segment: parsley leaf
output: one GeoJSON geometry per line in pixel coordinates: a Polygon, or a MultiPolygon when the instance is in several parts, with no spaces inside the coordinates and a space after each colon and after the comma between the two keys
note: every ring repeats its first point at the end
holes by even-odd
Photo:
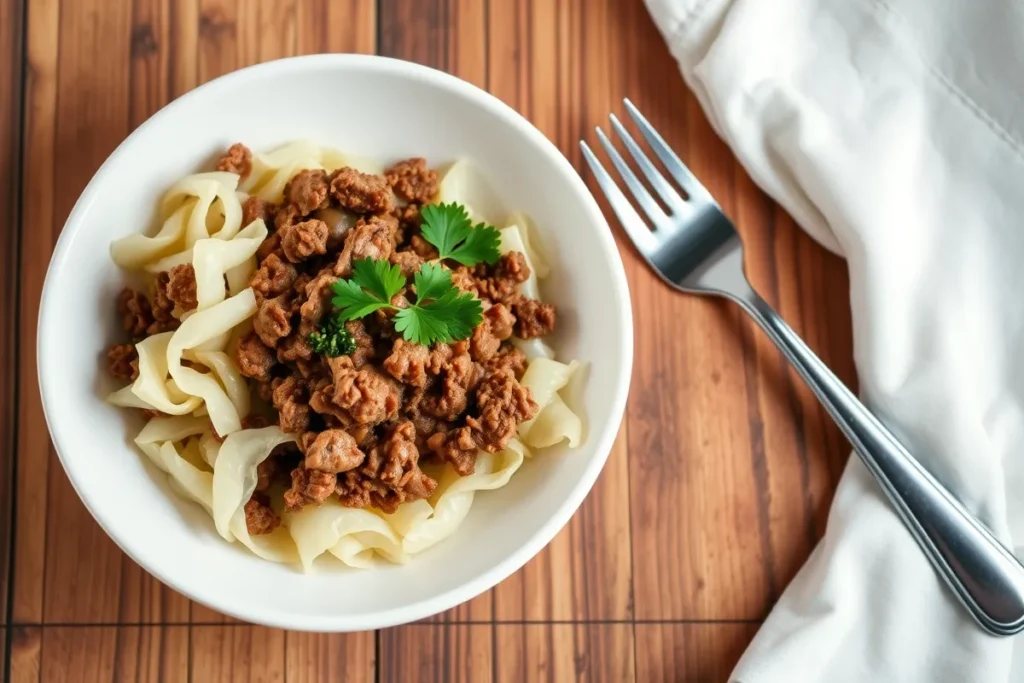
{"type": "Polygon", "coordinates": [[[381,309],[395,311],[394,322],[396,330],[408,341],[424,345],[440,342],[447,343],[468,338],[483,318],[482,304],[479,299],[456,288],[452,282],[450,272],[437,263],[424,263],[414,277],[416,301],[401,309],[391,305],[390,299],[404,287],[407,283],[399,267],[390,265],[387,261],[365,259],[354,263],[352,279],[336,281],[332,286],[336,294],[331,303],[340,309],[337,319],[342,321],[359,318],[381,309]]]}
{"type": "Polygon", "coordinates": [[[361,259],[353,263],[353,274],[350,280],[339,280],[331,285],[336,295],[332,300],[332,304],[339,309],[343,318],[349,320],[363,317],[381,308],[390,307],[390,299],[405,286],[405,279],[399,266],[380,259],[361,259]]]}
{"type": "Polygon", "coordinates": [[[465,293],[453,287],[442,296],[435,300],[418,307],[419,314],[422,318],[435,316],[441,319],[446,323],[448,336],[452,339],[458,340],[465,339],[471,336],[474,328],[482,321],[483,313],[481,301],[469,293],[465,293]]]}
{"type": "Polygon", "coordinates": [[[437,263],[423,263],[414,276],[414,284],[418,302],[438,298],[453,287],[450,272],[437,263]]]}
{"type": "Polygon", "coordinates": [[[453,202],[448,204],[431,204],[421,208],[422,225],[421,230],[422,237],[438,249],[440,259],[449,258],[470,267],[482,262],[493,264],[500,258],[500,233],[496,228],[481,223],[473,226],[464,205],[453,202]]]}

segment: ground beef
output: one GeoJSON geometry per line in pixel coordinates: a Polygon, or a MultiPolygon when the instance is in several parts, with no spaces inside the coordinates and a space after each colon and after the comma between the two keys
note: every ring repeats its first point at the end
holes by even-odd
{"type": "Polygon", "coordinates": [[[244,228],[257,219],[263,220],[268,230],[273,229],[274,225],[274,218],[278,207],[274,204],[266,202],[254,195],[247,198],[242,204],[242,227],[244,228]]]}
{"type": "MultiPolygon", "coordinates": [[[[345,364],[340,362],[331,365],[333,380],[333,403],[346,410],[356,424],[367,425],[375,425],[390,419],[396,415],[402,403],[402,390],[399,384],[370,365],[357,370],[351,363],[345,364]]],[[[344,357],[331,360],[344,360],[344,357]]]]}
{"type": "Polygon", "coordinates": [[[522,339],[528,339],[545,336],[554,331],[556,324],[556,310],[554,305],[531,299],[523,298],[513,306],[513,312],[516,318],[515,331],[516,336],[522,339]]]}
{"type": "Polygon", "coordinates": [[[151,335],[174,330],[180,325],[180,321],[172,315],[176,304],[166,295],[171,276],[166,271],[157,274],[153,298],[150,306],[154,322],[147,328],[147,334],[151,335]]]}
{"type": "Polygon", "coordinates": [[[173,267],[168,273],[168,281],[166,287],[166,297],[182,311],[190,311],[198,307],[197,294],[197,282],[194,268],[191,262],[173,267]]]}
{"type": "Polygon", "coordinates": [[[252,154],[249,148],[241,143],[235,143],[227,150],[226,154],[219,159],[216,166],[216,170],[226,172],[235,173],[244,178],[249,174],[252,168],[252,154]]]}
{"type": "Polygon", "coordinates": [[[356,440],[344,430],[338,429],[329,429],[318,433],[307,433],[309,443],[303,443],[305,455],[304,464],[306,468],[335,474],[349,471],[361,465],[366,456],[358,447],[356,440]]]}
{"type": "Polygon", "coordinates": [[[411,279],[415,273],[418,272],[424,262],[423,258],[411,250],[392,252],[390,259],[390,263],[399,265],[404,276],[411,279]]]}
{"type": "Polygon", "coordinates": [[[332,286],[339,278],[334,275],[332,266],[326,266],[311,280],[305,286],[303,292],[305,299],[300,308],[301,319],[315,323],[319,323],[325,312],[330,311],[330,301],[334,294],[332,286]]]}
{"type": "Polygon", "coordinates": [[[426,445],[452,465],[458,474],[466,477],[474,471],[477,452],[481,449],[491,452],[497,452],[505,448],[515,434],[519,424],[536,416],[538,409],[527,388],[520,384],[513,373],[507,370],[500,370],[490,374],[481,382],[476,395],[477,406],[475,415],[466,416],[466,425],[444,434],[438,433],[428,439],[426,445]]]}
{"type": "Polygon", "coordinates": [[[497,354],[492,358],[484,363],[485,372],[492,373],[502,370],[508,370],[519,380],[524,373],[528,364],[528,360],[525,354],[520,350],[507,343],[502,345],[497,354]]]}
{"type": "Polygon", "coordinates": [[[469,392],[473,389],[479,380],[478,369],[468,352],[462,351],[452,355],[449,359],[440,364],[435,373],[440,375],[440,379],[422,401],[420,408],[423,412],[433,417],[448,421],[454,421],[466,410],[469,392]]]}
{"type": "Polygon", "coordinates": [[[290,512],[296,512],[307,504],[320,504],[336,491],[337,475],[310,469],[300,466],[291,471],[292,486],[284,494],[285,508],[290,512]]]}
{"type": "Polygon", "coordinates": [[[430,357],[430,352],[428,348],[419,344],[415,344],[400,338],[395,341],[391,354],[383,362],[384,369],[393,377],[401,382],[416,387],[425,387],[428,379],[426,367],[430,357]]]}
{"type": "Polygon", "coordinates": [[[420,236],[415,234],[410,240],[410,246],[413,252],[425,260],[433,260],[439,258],[439,253],[435,247],[420,236]]]}
{"type": "Polygon", "coordinates": [[[274,229],[279,233],[291,226],[302,221],[303,216],[300,210],[294,205],[288,204],[277,210],[274,220],[274,229]]]}
{"type": "Polygon", "coordinates": [[[266,239],[260,245],[256,252],[257,262],[261,262],[273,254],[283,258],[283,252],[280,243],[280,234],[276,231],[270,233],[266,239]]]}
{"type": "Polygon", "coordinates": [[[117,300],[117,310],[122,319],[123,329],[133,338],[139,338],[146,335],[148,329],[154,322],[149,301],[143,293],[126,287],[120,293],[117,300]]]}
{"type": "Polygon", "coordinates": [[[416,204],[408,204],[404,206],[396,206],[392,211],[391,215],[396,218],[399,224],[399,242],[403,243],[412,238],[417,237],[422,223],[421,206],[416,204]]]}
{"type": "Polygon", "coordinates": [[[296,363],[300,361],[308,361],[312,359],[314,354],[308,340],[308,336],[312,330],[306,321],[302,321],[297,329],[279,343],[277,350],[278,360],[282,363],[296,363]]]}
{"type": "Polygon", "coordinates": [[[244,514],[248,533],[252,536],[268,534],[274,531],[280,524],[280,518],[270,506],[268,497],[260,493],[255,493],[244,505],[244,514]]]}
{"type": "Polygon", "coordinates": [[[522,253],[513,251],[502,255],[498,262],[493,266],[482,264],[477,265],[474,271],[475,286],[478,294],[481,298],[497,303],[513,304],[520,298],[519,285],[528,279],[531,272],[522,253]]]}
{"type": "Polygon", "coordinates": [[[392,209],[392,194],[391,189],[386,179],[380,176],[362,173],[349,167],[344,167],[335,171],[330,177],[330,192],[334,200],[344,208],[358,214],[371,214],[386,213],[392,209]]]}
{"type": "Polygon", "coordinates": [[[280,428],[286,433],[301,434],[309,430],[310,418],[310,408],[307,401],[308,398],[305,385],[295,376],[273,380],[272,404],[278,412],[280,428]]]}
{"type": "Polygon", "coordinates": [[[328,235],[328,226],[322,221],[314,219],[287,226],[281,230],[281,247],[287,259],[294,263],[304,261],[312,256],[325,254],[328,235]]]}
{"type": "Polygon", "coordinates": [[[450,274],[453,285],[463,292],[479,297],[480,296],[476,278],[475,279],[473,269],[463,266],[459,266],[452,270],[450,274]]]}
{"type": "Polygon", "coordinates": [[[107,353],[108,368],[111,375],[116,378],[127,381],[134,381],[138,376],[138,355],[133,344],[116,344],[111,346],[107,353]]]}
{"type": "Polygon", "coordinates": [[[267,347],[275,347],[279,340],[289,335],[292,331],[291,316],[291,293],[265,300],[260,306],[253,320],[254,331],[267,347]]]}
{"type": "Polygon", "coordinates": [[[250,332],[237,343],[235,355],[239,370],[243,376],[251,378],[260,382],[267,382],[271,380],[271,371],[277,363],[277,359],[273,349],[265,344],[256,333],[250,332]]]}
{"type": "Polygon", "coordinates": [[[474,361],[485,362],[495,357],[500,349],[502,341],[508,339],[512,334],[515,319],[508,307],[502,304],[496,304],[485,310],[482,322],[474,330],[470,340],[470,354],[474,361]]]}
{"type": "Polygon", "coordinates": [[[467,425],[473,429],[479,446],[490,452],[497,452],[505,448],[508,442],[515,434],[519,424],[536,416],[539,409],[528,388],[519,383],[513,374],[507,371],[500,371],[488,375],[479,386],[476,397],[478,417],[470,416],[466,419],[467,425]]]}
{"type": "Polygon", "coordinates": [[[356,350],[350,355],[354,367],[359,368],[373,360],[376,354],[374,339],[367,331],[365,323],[361,320],[346,322],[345,327],[356,343],[356,350]]]}
{"type": "Polygon", "coordinates": [[[394,165],[385,172],[385,177],[397,195],[408,201],[423,204],[431,203],[439,192],[438,175],[436,171],[427,167],[426,160],[422,158],[411,158],[394,165]]]}
{"type": "Polygon", "coordinates": [[[386,513],[394,513],[401,504],[430,497],[436,488],[437,482],[421,471],[418,464],[419,452],[415,443],[416,434],[412,422],[404,421],[391,428],[382,442],[370,449],[363,467],[358,470],[341,475],[338,479],[336,490],[342,504],[351,507],[363,507],[372,506],[386,513]]]}
{"type": "Polygon", "coordinates": [[[356,227],[347,233],[343,248],[334,267],[334,274],[340,277],[350,277],[353,262],[362,259],[389,259],[394,249],[397,223],[392,216],[373,216],[357,223],[356,227]]]}
{"type": "Polygon", "coordinates": [[[250,280],[249,285],[254,291],[259,299],[276,297],[286,292],[291,288],[298,276],[298,271],[294,266],[281,258],[276,254],[272,253],[262,260],[261,264],[250,280]]]}
{"type": "Polygon", "coordinates": [[[329,204],[328,196],[329,190],[328,176],[324,170],[303,170],[291,179],[285,186],[283,191],[285,202],[295,206],[301,215],[305,216],[319,209],[326,208],[329,204]]]}

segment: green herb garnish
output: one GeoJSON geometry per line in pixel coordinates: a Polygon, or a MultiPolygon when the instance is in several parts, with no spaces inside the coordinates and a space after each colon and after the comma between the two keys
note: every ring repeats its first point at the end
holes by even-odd
{"type": "Polygon", "coordinates": [[[331,301],[339,311],[337,319],[346,320],[361,318],[377,310],[394,311],[394,327],[408,341],[424,345],[440,342],[445,343],[468,338],[482,319],[482,306],[480,300],[454,287],[449,271],[435,263],[424,263],[413,279],[417,300],[404,309],[391,305],[391,300],[407,283],[400,267],[379,259],[362,259],[353,263],[352,278],[335,282],[332,286],[336,295],[331,301]]]}
{"type": "Polygon", "coordinates": [[[328,319],[320,330],[309,334],[307,339],[310,346],[315,353],[323,354],[329,357],[336,357],[350,354],[356,350],[357,345],[353,337],[344,326],[344,320],[335,316],[328,319]]]}
{"type": "Polygon", "coordinates": [[[447,204],[433,204],[422,207],[421,212],[422,221],[421,234],[424,239],[438,249],[440,259],[451,259],[470,267],[482,262],[494,265],[500,257],[500,232],[492,226],[481,223],[473,226],[464,206],[454,202],[447,204]]]}

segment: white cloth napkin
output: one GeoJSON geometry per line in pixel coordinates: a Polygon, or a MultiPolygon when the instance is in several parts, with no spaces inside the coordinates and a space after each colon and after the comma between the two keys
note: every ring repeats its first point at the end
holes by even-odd
{"type": "MultiPolygon", "coordinates": [[[[781,203],[812,236],[846,257],[850,271],[855,357],[863,399],[904,441],[907,446],[1008,544],[1024,542],[1024,81],[1024,3],[1014,0],[645,0],[709,119],[760,187],[781,203]]],[[[932,569],[859,461],[853,457],[840,483],[823,540],[781,598],[732,675],[741,683],[901,681],[906,683],[1024,681],[1024,637],[999,640],[979,631],[932,569]]]]}

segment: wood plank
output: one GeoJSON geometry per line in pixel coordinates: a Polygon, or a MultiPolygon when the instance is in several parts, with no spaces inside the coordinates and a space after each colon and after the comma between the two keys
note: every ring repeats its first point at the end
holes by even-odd
{"type": "Polygon", "coordinates": [[[350,52],[373,54],[376,50],[376,0],[302,0],[297,7],[297,54],[340,52],[350,52]]]}
{"type": "Polygon", "coordinates": [[[229,624],[220,626],[191,626],[191,661],[189,671],[189,681],[248,681],[264,683],[285,681],[285,631],[257,626],[229,624]]]}
{"type": "Polygon", "coordinates": [[[42,629],[38,627],[11,626],[11,636],[7,676],[7,680],[11,683],[39,683],[41,671],[41,663],[42,629]]]}
{"type": "Polygon", "coordinates": [[[758,622],[742,624],[637,624],[635,633],[636,643],[636,683],[675,683],[680,680],[689,683],[718,683],[726,680],[759,626],[758,622]]]}
{"type": "Polygon", "coordinates": [[[286,679],[288,683],[316,683],[320,681],[330,681],[340,683],[358,683],[375,680],[375,635],[373,631],[344,634],[286,632],[285,657],[286,679]]]}
{"type": "Polygon", "coordinates": [[[37,681],[41,683],[76,683],[80,681],[145,682],[185,681],[188,675],[189,643],[187,626],[107,627],[22,627],[16,635],[12,654],[11,683],[25,683],[37,681]]]}
{"type": "Polygon", "coordinates": [[[33,230],[22,230],[20,253],[21,270],[18,363],[19,367],[18,450],[15,551],[13,561],[15,587],[11,608],[12,620],[21,623],[36,623],[42,621],[47,508],[46,484],[51,460],[51,447],[42,411],[35,375],[35,323],[45,271],[55,237],[54,192],[59,0],[41,0],[27,5],[25,110],[26,116],[23,139],[22,224],[34,226],[33,230]]]}
{"type": "Polygon", "coordinates": [[[479,683],[493,679],[493,647],[494,627],[490,625],[445,625],[424,623],[380,631],[380,642],[378,655],[379,679],[383,683],[411,681],[445,683],[479,683]]]}
{"type": "Polygon", "coordinates": [[[415,680],[420,681],[517,683],[521,681],[576,681],[623,683],[634,680],[632,624],[509,624],[487,625],[419,624],[381,631],[380,672],[382,682],[415,680]]]}
{"type": "Polygon", "coordinates": [[[128,62],[121,56],[129,53],[131,3],[123,0],[114,3],[78,2],[59,7],[44,1],[30,6],[28,41],[30,75],[28,93],[32,124],[26,131],[25,211],[22,247],[22,284],[20,385],[24,390],[19,413],[19,462],[26,466],[19,469],[18,560],[15,580],[19,582],[17,612],[34,621],[42,615],[54,621],[115,620],[118,607],[116,598],[122,555],[89,517],[52,454],[38,403],[33,349],[38,297],[52,245],[61,224],[92,173],[127,132],[128,62]],[[62,155],[59,175],[55,172],[54,149],[75,149],[75,153],[62,155]],[[38,508],[44,500],[47,508],[45,514],[38,508]]]}
{"type": "MultiPolygon", "coordinates": [[[[0,235],[0,320],[4,321],[0,335],[0,625],[7,622],[12,522],[14,513],[12,492],[13,488],[17,394],[16,376],[16,315],[18,299],[17,231],[5,228],[0,235]]],[[[6,94],[4,104],[0,109],[0,220],[6,226],[18,225],[20,182],[19,160],[22,129],[22,32],[24,8],[21,0],[0,0],[0,91],[6,94]]]]}

